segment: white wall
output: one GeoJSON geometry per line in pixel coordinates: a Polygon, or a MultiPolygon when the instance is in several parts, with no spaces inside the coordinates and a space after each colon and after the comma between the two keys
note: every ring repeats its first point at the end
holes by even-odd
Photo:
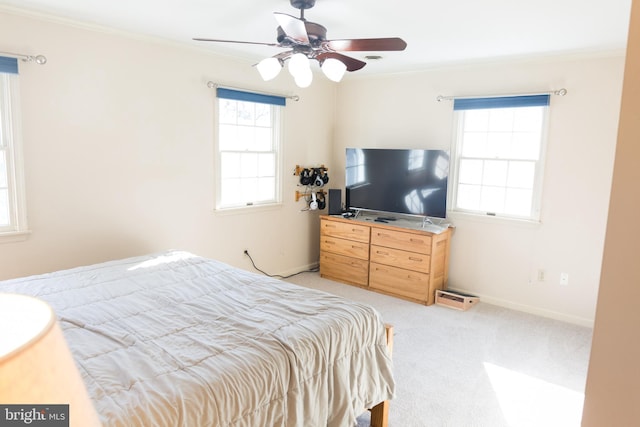
{"type": "Polygon", "coordinates": [[[219,57],[188,47],[34,17],[0,10],[0,51],[45,55],[49,62],[43,66],[19,63],[28,212],[31,235],[25,242],[0,243],[0,280],[171,248],[182,248],[250,269],[249,261],[242,253],[247,248],[260,266],[273,273],[296,271],[318,261],[317,216],[299,212],[303,205],[294,201],[297,179],[292,175],[295,165],[329,164],[336,85],[319,76],[309,89],[297,89],[286,72],[270,83],[263,83],[250,63],[219,57]],[[243,88],[301,96],[300,102],[287,101],[284,136],[284,205],[278,209],[233,215],[214,215],[213,124],[214,91],[206,86],[208,80],[243,88]]]}
{"type": "Polygon", "coordinates": [[[602,256],[620,101],[624,56],[623,52],[589,57],[551,58],[517,62],[474,65],[346,81],[339,87],[334,160],[338,170],[344,167],[344,147],[450,148],[452,129],[452,102],[436,102],[437,95],[489,95],[538,92],[566,88],[569,94],[564,97],[552,96],[542,211],[542,224],[525,225],[496,220],[453,216],[456,231],[453,236],[449,286],[479,295],[482,300],[586,325],[593,324],[602,256]],[[560,272],[569,273],[569,286],[559,286],[560,272]],[[546,280],[540,284],[536,279],[539,268],[546,272],[546,280]]]}

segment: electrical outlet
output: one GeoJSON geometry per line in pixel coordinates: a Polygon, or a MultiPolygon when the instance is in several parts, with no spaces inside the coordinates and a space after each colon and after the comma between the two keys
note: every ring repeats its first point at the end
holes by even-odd
{"type": "Polygon", "coordinates": [[[537,275],[537,281],[540,282],[544,282],[545,280],[545,272],[543,269],[539,269],[537,275]]]}
{"type": "Polygon", "coordinates": [[[560,276],[560,285],[568,285],[569,281],[569,274],[567,273],[561,273],[560,276]]]}

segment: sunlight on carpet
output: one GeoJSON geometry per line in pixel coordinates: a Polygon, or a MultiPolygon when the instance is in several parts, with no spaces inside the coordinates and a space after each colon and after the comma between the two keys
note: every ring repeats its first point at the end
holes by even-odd
{"type": "MultiPolygon", "coordinates": [[[[585,383],[591,345],[592,329],[484,303],[464,312],[434,305],[428,307],[321,278],[318,273],[308,273],[291,279],[296,283],[371,305],[379,311],[384,321],[394,325],[394,372],[397,394],[390,404],[389,427],[579,427],[581,422],[585,383]]],[[[357,427],[369,427],[369,417],[364,413],[357,419],[357,427]]]]}
{"type": "Polygon", "coordinates": [[[584,394],[508,369],[485,362],[484,366],[492,384],[504,416],[509,426],[516,427],[579,427],[581,422],[584,394]]]}

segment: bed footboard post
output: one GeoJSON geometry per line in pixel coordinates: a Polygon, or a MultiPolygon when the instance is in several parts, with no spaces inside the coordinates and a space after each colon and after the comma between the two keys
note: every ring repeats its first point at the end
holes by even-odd
{"type": "Polygon", "coordinates": [[[389,401],[384,401],[371,408],[371,412],[370,425],[372,427],[387,427],[388,425],[389,405],[389,401]]]}
{"type": "MultiPolygon", "coordinates": [[[[372,427],[388,427],[389,405],[390,402],[388,400],[379,403],[370,410],[371,414],[370,425],[372,427]]],[[[387,346],[391,355],[393,348],[393,326],[389,324],[385,324],[387,346]]]]}
{"type": "Polygon", "coordinates": [[[392,355],[393,347],[393,325],[387,324],[385,324],[386,339],[388,350],[389,348],[389,354],[392,355]]]}

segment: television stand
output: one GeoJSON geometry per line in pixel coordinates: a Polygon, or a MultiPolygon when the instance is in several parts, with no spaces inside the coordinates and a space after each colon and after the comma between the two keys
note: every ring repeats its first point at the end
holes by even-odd
{"type": "Polygon", "coordinates": [[[407,227],[403,221],[379,222],[378,218],[365,216],[353,218],[346,218],[322,215],[320,235],[320,273],[322,277],[428,305],[435,303],[435,292],[446,288],[448,277],[449,254],[452,228],[444,228],[438,233],[427,231],[429,227],[424,223],[415,222],[413,227],[407,227]]]}

